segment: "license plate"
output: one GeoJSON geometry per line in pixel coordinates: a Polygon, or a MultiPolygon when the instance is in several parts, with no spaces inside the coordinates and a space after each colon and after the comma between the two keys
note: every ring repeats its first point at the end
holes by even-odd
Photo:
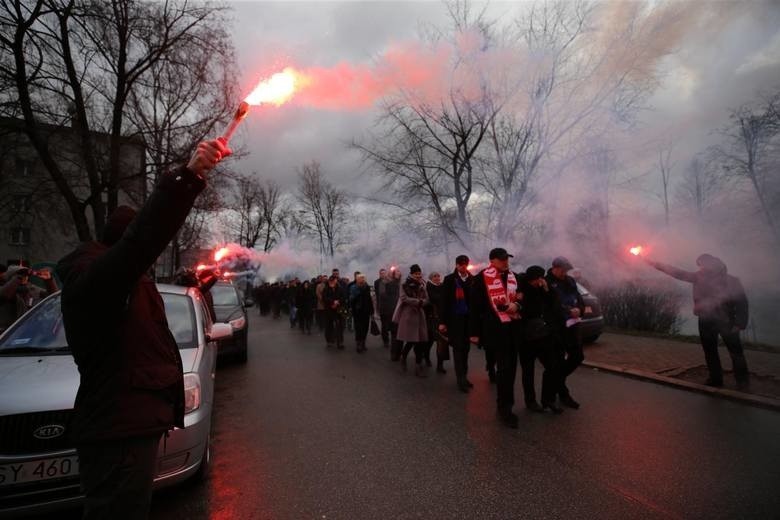
{"type": "Polygon", "coordinates": [[[17,463],[0,464],[0,486],[12,485],[16,484],[50,480],[60,478],[77,476],[79,467],[77,455],[68,457],[63,457],[21,462],[17,463]]]}
{"type": "Polygon", "coordinates": [[[585,314],[592,314],[592,307],[590,306],[585,306],[585,314]]]}

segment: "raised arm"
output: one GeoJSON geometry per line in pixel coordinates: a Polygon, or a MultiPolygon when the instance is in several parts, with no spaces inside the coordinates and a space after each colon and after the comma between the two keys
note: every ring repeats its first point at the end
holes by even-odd
{"type": "Polygon", "coordinates": [[[694,272],[686,271],[673,266],[648,259],[644,261],[659,271],[660,271],[679,280],[692,283],[696,280],[696,273],[694,272]]]}

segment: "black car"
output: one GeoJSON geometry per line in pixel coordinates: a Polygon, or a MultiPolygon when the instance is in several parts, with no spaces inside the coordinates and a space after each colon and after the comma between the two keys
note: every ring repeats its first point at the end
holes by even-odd
{"type": "Polygon", "coordinates": [[[230,357],[241,363],[245,363],[247,359],[248,322],[246,308],[252,304],[245,302],[240,290],[228,281],[219,281],[210,290],[212,296],[217,322],[229,323],[233,329],[233,336],[219,343],[219,358],[230,357]]]}
{"type": "Polygon", "coordinates": [[[588,343],[592,343],[596,341],[603,331],[604,325],[604,321],[598,298],[590,292],[582,284],[578,283],[577,287],[585,305],[585,311],[582,317],[581,326],[580,324],[582,334],[583,342],[588,343]]]}

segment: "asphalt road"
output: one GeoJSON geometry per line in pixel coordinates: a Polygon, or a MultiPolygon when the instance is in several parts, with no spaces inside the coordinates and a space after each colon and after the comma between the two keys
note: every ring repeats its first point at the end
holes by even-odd
{"type": "Polygon", "coordinates": [[[456,391],[452,372],[423,379],[401,372],[375,338],[369,338],[369,353],[327,350],[320,336],[303,337],[285,322],[252,316],[248,365],[223,365],[218,372],[211,476],[205,483],[174,488],[155,494],[151,519],[209,519],[561,518],[626,519],[637,518],[780,518],[780,413],[586,369],[579,369],[569,385],[583,408],[556,416],[520,412],[520,430],[509,430],[498,423],[494,414],[494,390],[486,379],[481,351],[471,352],[471,378],[477,387],[467,396],[456,391]]]}

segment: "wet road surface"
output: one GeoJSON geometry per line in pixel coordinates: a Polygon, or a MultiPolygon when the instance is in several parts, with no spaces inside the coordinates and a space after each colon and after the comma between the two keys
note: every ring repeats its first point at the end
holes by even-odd
{"type": "MultiPolygon", "coordinates": [[[[570,385],[583,406],[579,411],[568,410],[561,416],[531,414],[520,408],[520,430],[502,428],[494,416],[494,388],[487,382],[481,350],[471,352],[471,378],[477,387],[467,396],[456,391],[452,372],[423,379],[401,372],[377,338],[369,338],[369,353],[327,350],[320,336],[302,336],[285,322],[252,316],[248,365],[227,364],[218,370],[211,474],[206,483],[173,488],[155,495],[151,518],[225,519],[496,518],[777,518],[780,513],[780,417],[779,413],[581,368],[570,385]]],[[[522,402],[518,380],[517,399],[522,402]]]]}

